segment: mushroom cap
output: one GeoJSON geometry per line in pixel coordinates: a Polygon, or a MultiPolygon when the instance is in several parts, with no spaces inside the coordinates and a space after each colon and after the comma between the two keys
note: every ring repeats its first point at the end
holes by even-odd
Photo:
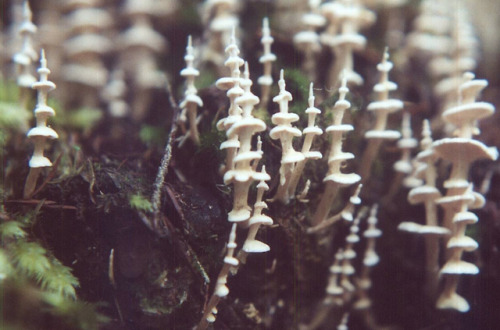
{"type": "Polygon", "coordinates": [[[426,186],[421,186],[411,189],[408,195],[408,200],[410,204],[416,204],[423,203],[429,200],[434,200],[442,196],[438,189],[433,186],[424,185],[426,186]]]}
{"type": "Polygon", "coordinates": [[[446,228],[437,226],[423,225],[417,223],[411,222],[401,222],[398,226],[398,230],[414,233],[428,235],[446,235],[450,234],[450,231],[446,228]]]}
{"type": "Polygon", "coordinates": [[[308,152],[304,154],[305,158],[307,159],[311,159],[315,160],[323,158],[321,152],[317,151],[308,151],[308,152]]]}
{"type": "Polygon", "coordinates": [[[94,88],[100,88],[106,84],[108,71],[103,67],[91,67],[83,65],[77,64],[67,64],[62,67],[63,80],[67,81],[77,83],[94,88]]]}
{"type": "Polygon", "coordinates": [[[465,211],[456,213],[453,218],[453,222],[455,223],[460,222],[464,222],[467,224],[472,224],[477,222],[479,220],[478,219],[477,215],[471,212],[465,211]]]}
{"type": "Polygon", "coordinates": [[[47,92],[54,90],[56,87],[56,85],[51,81],[35,81],[31,86],[31,88],[42,91],[47,92]]]}
{"type": "Polygon", "coordinates": [[[162,51],[166,46],[165,40],[161,34],[157,32],[147,25],[141,25],[137,26],[133,26],[127,30],[119,37],[118,42],[119,46],[123,49],[132,48],[145,48],[158,53],[162,51]]]}
{"type": "Polygon", "coordinates": [[[273,84],[273,78],[270,76],[266,75],[258,78],[258,83],[259,85],[270,86],[273,84]]]}
{"type": "Polygon", "coordinates": [[[194,94],[190,94],[186,95],[184,100],[180,103],[180,107],[183,108],[185,108],[186,107],[188,103],[193,103],[201,107],[203,106],[203,102],[201,98],[198,95],[194,94]]]}
{"type": "Polygon", "coordinates": [[[286,134],[297,137],[302,135],[302,132],[298,129],[299,128],[280,125],[275,127],[270,131],[270,136],[272,139],[276,139],[280,138],[281,134],[285,133],[286,134]]]}
{"type": "Polygon", "coordinates": [[[106,53],[111,50],[111,43],[109,39],[103,36],[96,34],[85,34],[76,36],[64,42],[63,46],[66,53],[68,57],[84,56],[88,54],[97,54],[101,55],[106,53]]]}
{"type": "Polygon", "coordinates": [[[318,28],[319,28],[326,24],[326,18],[323,16],[319,14],[313,13],[307,13],[302,16],[302,23],[307,26],[318,28]]]}
{"type": "Polygon", "coordinates": [[[266,244],[260,241],[256,240],[246,240],[242,248],[242,250],[248,253],[261,253],[270,251],[270,247],[266,244]]]}
{"type": "Polygon", "coordinates": [[[301,31],[296,34],[293,38],[293,43],[297,45],[300,49],[305,49],[311,45],[317,44],[319,40],[319,36],[316,32],[312,31],[301,31]]]}
{"type": "Polygon", "coordinates": [[[301,153],[294,150],[289,150],[282,159],[281,162],[283,164],[288,164],[298,162],[304,160],[305,158],[304,154],[301,153]]]}
{"type": "Polygon", "coordinates": [[[184,77],[189,76],[199,76],[200,72],[196,68],[190,67],[186,67],[180,71],[180,75],[184,77]]]}
{"type": "Polygon", "coordinates": [[[320,128],[316,126],[311,126],[313,127],[307,127],[303,130],[303,134],[321,135],[324,132],[320,128]]]}
{"type": "Polygon", "coordinates": [[[239,148],[240,146],[240,142],[237,140],[227,140],[223,142],[222,142],[220,146],[221,151],[222,150],[225,149],[235,148],[239,148]]]}
{"type": "Polygon", "coordinates": [[[402,101],[395,99],[387,99],[389,100],[376,101],[372,102],[367,106],[367,110],[370,111],[382,112],[391,113],[396,112],[403,108],[404,105],[402,101]]]}
{"type": "Polygon", "coordinates": [[[450,295],[450,296],[442,294],[438,299],[436,304],[436,308],[443,309],[454,309],[461,312],[466,312],[470,309],[469,305],[465,299],[456,293],[455,292],[450,295]]]}
{"type": "Polygon", "coordinates": [[[67,16],[65,20],[70,28],[71,29],[93,28],[102,29],[112,26],[112,19],[109,13],[105,10],[98,8],[94,8],[90,7],[88,8],[83,8],[73,11],[67,16]]]}
{"type": "Polygon", "coordinates": [[[354,128],[352,125],[348,124],[342,124],[340,125],[331,125],[326,128],[326,132],[329,133],[342,132],[346,132],[354,130],[354,128]]]}
{"type": "Polygon", "coordinates": [[[57,139],[58,135],[52,128],[44,126],[38,126],[40,127],[35,127],[30,129],[27,134],[28,139],[29,138],[44,137],[44,138],[57,139]]]}
{"type": "Polygon", "coordinates": [[[209,29],[214,32],[219,33],[226,31],[231,31],[232,27],[239,26],[239,19],[235,16],[227,15],[223,15],[225,16],[219,16],[214,18],[210,24],[209,29]]]}
{"type": "Polygon", "coordinates": [[[477,266],[471,263],[461,260],[450,260],[444,265],[440,271],[441,274],[447,274],[458,275],[463,274],[474,275],[479,273],[479,270],[477,266]]]}
{"type": "Polygon", "coordinates": [[[29,162],[29,167],[32,168],[51,167],[52,165],[51,161],[47,158],[43,156],[39,155],[35,155],[33,156],[32,156],[29,162]]]}
{"type": "Polygon", "coordinates": [[[267,53],[269,54],[264,54],[259,58],[259,62],[262,63],[271,62],[276,61],[277,57],[276,55],[272,53],[267,53]]]}
{"type": "Polygon", "coordinates": [[[273,224],[273,220],[268,216],[263,214],[259,214],[251,217],[249,220],[248,226],[250,226],[254,224],[267,225],[269,225],[268,226],[273,224]]]}
{"type": "Polygon", "coordinates": [[[471,238],[467,236],[463,236],[459,237],[451,237],[448,242],[447,244],[447,248],[449,249],[456,248],[464,249],[466,251],[470,252],[476,250],[478,247],[478,243],[474,240],[471,238]]]}
{"type": "Polygon", "coordinates": [[[357,174],[353,173],[348,174],[340,173],[337,173],[329,175],[322,180],[324,181],[332,181],[343,186],[351,185],[355,183],[360,181],[361,177],[357,174]]]}
{"type": "Polygon", "coordinates": [[[38,104],[37,105],[34,111],[35,115],[52,116],[56,115],[55,114],[55,110],[50,107],[46,105],[38,104]]]}
{"type": "Polygon", "coordinates": [[[465,124],[472,121],[482,119],[490,116],[494,113],[495,109],[493,105],[489,103],[485,102],[473,102],[475,103],[464,104],[451,108],[447,110],[442,114],[442,118],[446,121],[456,126],[460,127],[465,124]]]}
{"type": "Polygon", "coordinates": [[[233,210],[228,213],[228,221],[231,222],[240,222],[248,220],[250,217],[250,210],[246,209],[236,209],[238,210],[233,210]]]}
{"type": "Polygon", "coordinates": [[[387,130],[382,131],[370,130],[365,133],[365,138],[368,139],[374,139],[391,140],[395,140],[401,137],[401,133],[397,131],[387,130]]]}
{"type": "Polygon", "coordinates": [[[476,140],[463,138],[446,138],[436,141],[432,145],[433,149],[443,158],[455,163],[461,161],[466,161],[471,163],[479,159],[487,159],[496,160],[498,156],[498,152],[496,148],[487,146],[481,142],[476,140]]]}

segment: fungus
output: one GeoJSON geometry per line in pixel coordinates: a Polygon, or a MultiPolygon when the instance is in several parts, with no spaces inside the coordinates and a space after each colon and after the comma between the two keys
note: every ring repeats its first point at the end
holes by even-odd
{"type": "Polygon", "coordinates": [[[290,179],[289,190],[288,195],[293,197],[295,193],[297,186],[299,180],[302,175],[304,168],[306,164],[307,160],[312,159],[314,160],[323,158],[321,152],[317,151],[309,151],[314,141],[314,137],[323,133],[323,130],[316,126],[315,123],[316,116],[321,113],[320,109],[319,109],[314,106],[314,102],[315,98],[313,92],[313,83],[310,84],[309,92],[308,107],[305,112],[308,116],[308,125],[303,131],[304,139],[301,152],[304,156],[303,160],[297,162],[293,170],[292,175],[290,179]]]}
{"type": "Polygon", "coordinates": [[[259,58],[259,62],[263,64],[263,75],[258,79],[258,83],[261,87],[261,104],[266,108],[269,98],[270,92],[270,88],[273,83],[272,72],[272,64],[276,59],[276,55],[271,52],[271,46],[274,41],[273,37],[271,35],[269,25],[269,21],[266,16],[263,20],[262,34],[261,43],[264,49],[263,55],[259,58]]]}
{"type": "Polygon", "coordinates": [[[288,112],[288,104],[292,99],[292,95],[285,88],[284,72],[282,68],[280,75],[280,79],[278,83],[280,90],[279,94],[273,98],[273,102],[278,103],[280,111],[271,117],[272,123],[276,125],[269,133],[271,139],[275,140],[279,139],[282,147],[282,153],[280,171],[280,180],[278,190],[272,200],[279,200],[283,203],[287,204],[290,198],[289,193],[289,186],[294,167],[296,163],[305,159],[303,154],[294,150],[292,143],[293,138],[303,135],[298,128],[292,126],[292,123],[298,121],[299,117],[297,114],[288,112]]]}
{"type": "Polygon", "coordinates": [[[344,113],[351,105],[349,101],[345,99],[346,95],[349,90],[347,87],[347,78],[344,74],[342,81],[342,85],[339,89],[339,99],[335,104],[332,110],[333,114],[333,123],[327,127],[326,132],[331,134],[331,140],[328,161],[328,172],[323,180],[325,183],[325,190],[318,206],[312,220],[312,225],[317,226],[327,218],[332,206],[334,200],[340,187],[350,186],[361,180],[360,176],[354,173],[345,174],[341,172],[341,166],[346,161],[354,158],[354,154],[342,151],[342,137],[344,133],[354,129],[352,125],[346,124],[342,124],[344,113]]]}
{"type": "Polygon", "coordinates": [[[263,121],[252,116],[253,107],[260,101],[250,90],[252,83],[249,77],[248,63],[245,63],[245,68],[244,79],[241,79],[241,84],[244,89],[242,94],[235,99],[235,103],[242,108],[243,112],[241,118],[228,129],[227,134],[229,140],[234,140],[238,143],[239,147],[233,161],[234,165],[233,169],[227,171],[224,175],[224,184],[233,183],[234,189],[234,196],[233,209],[228,215],[228,221],[233,222],[242,222],[247,221],[250,217],[251,209],[248,205],[248,195],[250,186],[254,181],[269,180],[270,178],[268,174],[264,172],[256,172],[252,166],[252,164],[255,160],[259,160],[262,156],[261,152],[251,150],[251,141],[254,134],[265,130],[266,126],[263,121]]]}
{"type": "Polygon", "coordinates": [[[437,203],[443,207],[444,211],[443,225],[452,232],[452,236],[447,243],[447,261],[441,269],[440,273],[444,275],[445,281],[443,290],[436,304],[437,308],[444,309],[450,308],[463,312],[469,311],[469,306],[466,300],[456,293],[460,274],[476,274],[480,271],[475,265],[461,260],[462,255],[464,251],[471,251],[477,248],[477,243],[465,235],[467,225],[478,221],[477,216],[467,210],[482,207],[484,200],[479,194],[472,191],[472,186],[467,179],[470,166],[475,160],[482,159],[497,160],[498,152],[496,148],[487,146],[481,142],[475,140],[471,137],[477,133],[476,120],[492,115],[494,108],[485,102],[476,102],[477,95],[487,85],[482,81],[472,80],[473,74],[466,74],[466,80],[459,89],[459,104],[446,110],[442,115],[444,120],[456,126],[457,137],[438,140],[432,144],[433,149],[437,155],[451,163],[451,172],[448,179],[444,182],[444,186],[447,191],[445,196],[438,199],[437,203]]]}
{"type": "Polygon", "coordinates": [[[34,112],[36,119],[36,126],[28,131],[27,135],[34,143],[34,151],[29,163],[30,171],[26,180],[23,197],[27,199],[31,197],[36,187],[36,183],[42,168],[52,166],[51,162],[44,154],[45,145],[47,139],[57,139],[58,135],[53,129],[47,126],[47,119],[55,115],[55,111],[47,105],[47,94],[56,88],[55,84],[47,79],[50,71],[47,67],[47,62],[43,49],[41,52],[40,66],[37,71],[40,77],[39,81],[32,84],[32,88],[38,91],[37,103],[34,112]]]}
{"type": "Polygon", "coordinates": [[[238,266],[239,262],[233,255],[237,246],[236,241],[236,229],[237,225],[233,224],[226,247],[228,248],[224,260],[224,264],[217,278],[216,284],[212,295],[204,309],[203,316],[196,328],[198,330],[203,330],[207,328],[209,323],[215,322],[217,311],[216,307],[220,300],[229,294],[229,289],[227,286],[227,279],[230,269],[238,266]]]}
{"type": "Polygon", "coordinates": [[[397,84],[389,80],[388,75],[389,71],[393,68],[393,64],[388,60],[390,56],[386,47],[381,63],[377,64],[377,68],[381,73],[380,81],[372,88],[377,95],[377,100],[370,103],[367,108],[368,111],[372,111],[375,115],[375,123],[372,129],[365,133],[365,137],[368,141],[368,145],[364,151],[362,158],[359,172],[363,181],[366,181],[370,175],[372,165],[381,146],[384,141],[389,141],[398,139],[401,135],[398,131],[386,130],[388,115],[403,109],[403,102],[396,99],[389,99],[389,92],[397,89],[397,84]]]}
{"type": "Polygon", "coordinates": [[[36,77],[31,73],[32,67],[32,63],[38,59],[38,55],[33,46],[33,38],[38,29],[32,22],[32,13],[28,1],[24,1],[22,15],[23,20],[20,24],[18,31],[22,39],[22,49],[11,58],[16,65],[17,73],[17,83],[20,88],[21,86],[20,105],[22,109],[27,109],[29,98],[29,89],[31,88],[32,84],[36,82],[36,77]]]}
{"type": "MultiPolygon", "coordinates": [[[[189,121],[189,130],[186,134],[195,144],[199,145],[200,141],[197,123],[197,108],[203,106],[203,102],[197,94],[197,90],[194,84],[195,78],[199,75],[199,71],[194,66],[194,52],[191,35],[188,35],[188,42],[184,59],[186,63],[186,67],[180,71],[181,76],[186,77],[186,84],[184,98],[180,105],[182,112],[180,116],[185,122],[186,118],[186,114],[189,121]]],[[[185,139],[185,138],[179,144],[180,147],[185,139]]]]}
{"type": "Polygon", "coordinates": [[[319,41],[319,37],[317,30],[323,27],[327,20],[319,12],[319,6],[321,2],[320,0],[308,0],[309,12],[303,15],[301,21],[305,29],[295,34],[293,40],[294,44],[298,50],[304,53],[304,58],[302,62],[302,71],[305,73],[309,80],[314,81],[316,77],[316,61],[315,56],[321,49],[321,45],[319,41]]]}

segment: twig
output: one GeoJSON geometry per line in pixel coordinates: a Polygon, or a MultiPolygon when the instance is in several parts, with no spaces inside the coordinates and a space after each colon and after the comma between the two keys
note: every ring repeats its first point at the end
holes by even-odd
{"type": "Polygon", "coordinates": [[[162,188],[167,174],[170,161],[172,154],[172,145],[175,139],[175,136],[177,132],[177,123],[178,119],[179,109],[175,100],[172,93],[171,87],[169,82],[167,80],[166,85],[168,96],[169,102],[173,110],[173,115],[172,119],[170,132],[167,143],[165,147],[165,151],[163,156],[161,162],[154,184],[154,191],[152,197],[153,220],[156,225],[160,223],[160,214],[161,200],[162,188]]]}

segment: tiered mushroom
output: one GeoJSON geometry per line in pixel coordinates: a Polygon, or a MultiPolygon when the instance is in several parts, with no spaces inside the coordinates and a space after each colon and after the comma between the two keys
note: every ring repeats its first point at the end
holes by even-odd
{"type": "Polygon", "coordinates": [[[29,163],[30,171],[26,180],[24,191],[24,198],[30,198],[35,190],[38,177],[44,167],[51,167],[52,163],[48,158],[44,156],[44,150],[47,139],[57,139],[58,135],[53,129],[47,126],[47,122],[48,118],[55,115],[54,109],[47,105],[47,94],[56,88],[55,84],[47,79],[50,71],[47,67],[47,63],[44,52],[42,49],[40,63],[40,68],[37,70],[40,76],[40,80],[32,84],[32,88],[38,91],[38,95],[37,104],[34,112],[36,119],[36,127],[30,129],[27,135],[34,143],[34,151],[29,163]]]}
{"type": "Polygon", "coordinates": [[[183,122],[189,121],[189,131],[185,132],[186,136],[181,140],[180,147],[183,141],[189,136],[194,143],[199,145],[200,141],[197,123],[197,113],[198,107],[203,107],[203,102],[197,94],[197,90],[194,84],[195,78],[199,75],[199,71],[194,66],[194,50],[192,44],[191,34],[188,38],[188,44],[186,48],[186,54],[184,58],[187,66],[179,73],[186,78],[186,84],[184,98],[180,105],[182,112],[180,118],[183,122]]]}
{"type": "Polygon", "coordinates": [[[397,85],[393,82],[389,81],[388,75],[393,66],[392,62],[389,61],[389,54],[386,48],[383,57],[382,62],[377,65],[377,68],[381,73],[380,81],[374,86],[373,90],[377,95],[377,99],[368,105],[367,110],[371,111],[375,114],[376,120],[373,128],[365,133],[365,137],[368,141],[368,145],[364,151],[359,172],[364,182],[370,177],[371,168],[381,146],[384,141],[391,141],[401,138],[400,132],[386,129],[388,116],[392,113],[399,111],[403,108],[403,102],[399,100],[389,98],[389,92],[397,89],[397,85]]]}
{"type": "Polygon", "coordinates": [[[221,144],[220,149],[226,149],[226,159],[225,164],[221,170],[224,173],[234,168],[233,160],[240,145],[237,136],[233,134],[231,139],[227,134],[228,130],[240,119],[242,110],[236,102],[236,98],[242,95],[244,92],[240,85],[240,67],[244,64],[244,60],[239,55],[240,51],[236,43],[235,31],[233,26],[233,32],[231,37],[231,41],[225,50],[228,57],[224,64],[230,71],[230,77],[222,77],[215,82],[218,89],[227,90],[226,94],[229,99],[230,103],[227,116],[217,122],[217,129],[226,131],[226,134],[228,139],[221,144]]]}
{"type": "Polygon", "coordinates": [[[28,106],[29,96],[31,85],[36,82],[36,78],[32,73],[32,63],[38,59],[38,55],[33,46],[33,36],[37,31],[37,27],[32,22],[32,13],[28,1],[25,1],[23,5],[23,12],[22,14],[23,20],[19,26],[19,30],[18,31],[22,39],[22,47],[20,51],[15,54],[12,59],[16,65],[17,75],[17,85],[21,88],[20,105],[24,110],[28,106]]]}
{"type": "Polygon", "coordinates": [[[317,31],[325,25],[326,21],[325,17],[319,13],[319,6],[322,0],[308,0],[309,12],[304,14],[301,21],[305,29],[295,34],[293,41],[299,51],[303,52],[304,56],[302,64],[302,70],[311,81],[315,81],[316,75],[316,55],[321,49],[321,45],[319,41],[320,37],[317,31]]]}
{"type": "Polygon", "coordinates": [[[444,210],[443,226],[451,231],[452,236],[447,243],[447,261],[440,271],[445,281],[443,290],[436,304],[438,308],[444,309],[449,308],[464,312],[469,311],[469,305],[465,299],[456,293],[460,275],[473,275],[479,272],[478,267],[461,259],[464,251],[474,251],[478,245],[472,238],[465,235],[467,225],[472,224],[478,221],[478,217],[468,209],[481,208],[484,204],[484,197],[478,193],[472,191],[472,185],[468,180],[468,174],[471,164],[478,159],[497,160],[498,152],[496,148],[487,146],[481,142],[473,139],[473,135],[480,134],[477,125],[477,121],[492,115],[495,109],[490,103],[476,101],[477,95],[488,85],[486,80],[474,80],[472,72],[464,75],[466,80],[461,86],[459,91],[460,95],[459,104],[446,110],[442,115],[444,120],[457,128],[455,132],[456,137],[440,139],[431,145],[438,156],[450,162],[452,166],[450,176],[444,183],[444,187],[447,191],[445,196],[436,201],[444,210]]]}
{"type": "Polygon", "coordinates": [[[292,95],[285,89],[284,70],[280,71],[280,79],[278,83],[280,90],[279,94],[273,98],[273,102],[278,103],[280,111],[274,114],[271,119],[273,124],[276,125],[270,132],[270,137],[275,140],[279,139],[282,147],[282,153],[280,171],[280,181],[278,189],[273,199],[281,201],[283,203],[288,203],[290,198],[289,193],[289,186],[294,167],[296,163],[305,159],[305,155],[294,150],[292,143],[294,138],[302,135],[301,131],[297,128],[292,126],[292,123],[298,121],[299,117],[297,114],[288,112],[288,104],[292,99],[292,95]]]}
{"type": "Polygon", "coordinates": [[[264,50],[263,55],[259,58],[259,62],[263,64],[263,74],[258,80],[258,84],[261,85],[261,104],[266,108],[269,98],[270,92],[270,88],[273,83],[272,72],[272,64],[276,59],[276,55],[271,52],[271,46],[274,41],[269,26],[269,21],[267,17],[263,19],[262,37],[261,40],[264,50]]]}
{"type": "Polygon", "coordinates": [[[320,41],[325,45],[331,48],[335,56],[335,60],[329,72],[328,86],[334,90],[338,88],[339,79],[342,70],[346,70],[347,84],[362,85],[363,79],[354,69],[353,51],[360,50],[364,48],[366,44],[366,38],[358,32],[362,28],[371,25],[375,20],[375,14],[371,11],[363,7],[359,2],[351,0],[339,0],[332,2],[327,2],[321,5],[321,11],[329,21],[326,31],[320,37],[320,41]]]}
{"type": "Polygon", "coordinates": [[[249,77],[248,65],[246,63],[244,77],[241,81],[241,84],[244,89],[244,93],[235,99],[235,103],[242,107],[243,113],[241,118],[232,125],[227,131],[227,135],[230,140],[236,138],[239,148],[234,159],[234,168],[228,171],[224,175],[224,182],[226,185],[233,182],[234,192],[233,210],[228,214],[228,221],[242,223],[248,221],[251,215],[251,208],[248,204],[248,195],[251,184],[255,181],[269,180],[270,178],[268,174],[264,172],[256,172],[252,166],[252,163],[259,160],[262,156],[260,152],[251,150],[252,137],[255,133],[263,131],[267,128],[263,121],[252,116],[253,107],[260,101],[250,90],[252,83],[249,77]]]}
{"type": "Polygon", "coordinates": [[[293,197],[296,191],[297,185],[305,167],[307,160],[312,159],[322,159],[322,154],[318,151],[312,151],[310,150],[313,143],[314,137],[323,133],[322,129],[315,125],[315,120],[317,115],[321,113],[320,109],[319,109],[314,106],[314,102],[315,98],[313,92],[313,83],[310,84],[308,103],[309,107],[305,111],[308,116],[308,126],[303,130],[304,140],[301,152],[304,156],[304,159],[300,161],[296,164],[291,177],[289,187],[289,196],[293,197]]]}
{"type": "Polygon", "coordinates": [[[98,0],[92,0],[86,1],[76,0],[72,0],[65,4],[72,11],[65,17],[65,21],[68,28],[69,39],[66,40],[63,45],[66,61],[62,68],[62,78],[65,82],[65,88],[66,104],[75,104],[79,106],[98,107],[99,101],[100,93],[108,80],[108,71],[104,65],[102,57],[111,50],[111,40],[102,33],[112,25],[112,19],[110,15],[106,10],[98,8],[98,0]]]}
{"type": "Polygon", "coordinates": [[[352,185],[361,180],[360,176],[354,173],[345,174],[341,172],[341,168],[345,161],[355,158],[352,153],[342,151],[343,134],[354,129],[353,125],[347,124],[342,124],[345,111],[350,108],[351,104],[345,97],[349,90],[347,87],[347,78],[344,76],[342,80],[342,85],[339,90],[339,99],[335,104],[333,110],[333,124],[327,127],[326,132],[332,135],[328,160],[328,172],[323,180],[325,183],[325,190],[312,220],[312,224],[316,226],[325,221],[329,214],[338,191],[340,187],[344,187],[352,185]]]}
{"type": "Polygon", "coordinates": [[[120,35],[118,39],[118,48],[120,52],[120,68],[125,72],[126,80],[131,80],[132,85],[129,89],[133,92],[132,111],[132,118],[137,121],[142,120],[146,115],[150,105],[153,90],[164,86],[166,79],[165,75],[157,69],[156,56],[164,51],[167,47],[167,43],[163,36],[153,28],[152,19],[157,13],[153,0],[127,0],[124,9],[125,16],[129,19],[131,26],[120,35]]]}

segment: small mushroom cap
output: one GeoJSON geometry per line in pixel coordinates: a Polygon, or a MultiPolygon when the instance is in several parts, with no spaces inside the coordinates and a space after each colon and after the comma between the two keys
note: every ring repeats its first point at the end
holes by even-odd
{"type": "Polygon", "coordinates": [[[466,222],[467,224],[471,224],[475,223],[479,220],[476,214],[466,211],[462,211],[464,212],[457,212],[453,218],[453,222],[457,223],[458,222],[466,222]]]}
{"type": "Polygon", "coordinates": [[[454,309],[461,312],[466,312],[470,309],[469,305],[465,299],[456,293],[452,293],[451,296],[447,296],[441,295],[438,300],[436,304],[436,307],[440,309],[454,309]]]}
{"type": "Polygon", "coordinates": [[[442,196],[438,189],[432,186],[424,185],[426,186],[421,186],[411,189],[408,195],[408,201],[412,204],[416,204],[423,203],[429,200],[434,200],[442,196]]]}
{"type": "Polygon", "coordinates": [[[66,41],[63,45],[66,55],[69,57],[83,56],[87,54],[105,54],[111,50],[111,43],[109,39],[100,35],[94,34],[86,34],[74,37],[66,41]]]}
{"type": "MultiPolygon", "coordinates": [[[[283,123],[279,122],[277,125],[281,125],[275,127],[270,131],[270,136],[272,139],[276,139],[280,138],[281,134],[289,134],[289,135],[297,137],[302,135],[302,133],[299,129],[295,127],[283,126],[281,124],[283,123]]],[[[274,120],[272,122],[276,124],[274,120]]],[[[274,119],[274,116],[271,118],[274,119]]]]}
{"type": "Polygon", "coordinates": [[[228,213],[228,221],[231,222],[240,222],[248,220],[250,217],[250,210],[246,209],[237,209],[239,210],[234,210],[228,213]]]}
{"type": "Polygon", "coordinates": [[[352,125],[348,124],[342,124],[340,125],[331,125],[326,128],[326,132],[328,133],[333,132],[346,132],[354,130],[354,128],[352,125]]]}
{"type": "Polygon", "coordinates": [[[55,114],[55,110],[50,107],[46,105],[37,105],[34,111],[35,115],[54,116],[55,114]]]}
{"type": "Polygon", "coordinates": [[[187,94],[185,98],[180,104],[181,109],[186,107],[188,103],[193,103],[201,107],[203,106],[203,102],[202,100],[198,95],[194,94],[187,94]]]}
{"type": "Polygon", "coordinates": [[[28,137],[30,138],[43,137],[47,138],[56,139],[58,138],[58,135],[52,128],[44,126],[38,126],[40,127],[35,127],[29,130],[27,134],[28,137]]]}
{"type": "Polygon", "coordinates": [[[435,235],[446,235],[450,234],[450,231],[446,228],[441,227],[437,226],[422,225],[417,223],[411,222],[403,222],[398,225],[398,230],[409,232],[411,233],[435,235]]]}
{"type": "Polygon", "coordinates": [[[392,140],[396,140],[400,138],[401,137],[401,133],[397,131],[387,130],[382,131],[370,130],[365,133],[365,138],[368,139],[373,139],[392,140]]]}
{"type": "Polygon", "coordinates": [[[270,76],[262,76],[258,78],[258,83],[259,85],[270,86],[273,84],[273,78],[270,76]]]}
{"type": "Polygon", "coordinates": [[[369,111],[384,112],[390,113],[398,111],[404,107],[404,105],[402,101],[395,99],[387,99],[389,100],[377,101],[371,102],[367,107],[368,112],[369,111]]]}
{"type": "Polygon", "coordinates": [[[294,150],[292,150],[287,153],[286,154],[284,158],[282,158],[281,163],[284,164],[295,163],[304,160],[305,158],[304,154],[301,153],[294,150]]]}
{"type": "Polygon", "coordinates": [[[347,174],[341,173],[336,173],[338,174],[333,174],[329,175],[322,180],[325,181],[332,181],[337,183],[343,186],[351,185],[360,181],[361,177],[358,175],[354,173],[347,174]]]}
{"type": "Polygon", "coordinates": [[[316,32],[312,31],[303,31],[296,33],[293,39],[294,44],[296,44],[299,48],[300,49],[305,49],[311,45],[317,44],[319,40],[319,36],[316,32]]]}
{"type": "Polygon", "coordinates": [[[444,265],[440,271],[441,274],[447,274],[458,275],[463,274],[474,275],[479,273],[479,270],[477,266],[471,263],[461,260],[450,260],[444,265]]]}
{"type": "Polygon", "coordinates": [[[270,251],[270,247],[266,244],[260,241],[256,240],[252,240],[250,241],[246,241],[243,246],[242,250],[248,253],[261,253],[270,251]]]}
{"type": "Polygon", "coordinates": [[[496,160],[498,156],[498,150],[493,147],[488,147],[481,142],[476,140],[463,138],[445,138],[434,142],[432,146],[436,152],[442,157],[454,163],[465,160],[470,163],[479,159],[487,159],[496,160]]]}
{"type": "Polygon", "coordinates": [[[493,105],[489,103],[483,102],[476,102],[468,104],[464,104],[451,108],[447,110],[442,114],[442,118],[446,121],[454,125],[459,127],[467,123],[475,120],[479,120],[490,116],[494,113],[495,109],[493,105]]]}
{"type": "Polygon", "coordinates": [[[47,158],[43,156],[32,156],[29,162],[29,167],[32,168],[51,167],[52,165],[51,161],[47,158]]]}
{"type": "Polygon", "coordinates": [[[463,237],[453,237],[448,241],[447,246],[448,249],[457,248],[463,249],[469,252],[476,250],[478,247],[478,243],[474,240],[472,238],[465,236],[461,236],[463,237]]]}
{"type": "Polygon", "coordinates": [[[323,158],[321,152],[317,151],[308,151],[308,152],[304,154],[304,155],[306,159],[310,159],[315,160],[323,158]]]}
{"type": "Polygon", "coordinates": [[[237,140],[227,140],[223,142],[222,142],[220,146],[221,151],[222,150],[224,149],[235,148],[239,148],[240,146],[240,142],[237,140]]]}

